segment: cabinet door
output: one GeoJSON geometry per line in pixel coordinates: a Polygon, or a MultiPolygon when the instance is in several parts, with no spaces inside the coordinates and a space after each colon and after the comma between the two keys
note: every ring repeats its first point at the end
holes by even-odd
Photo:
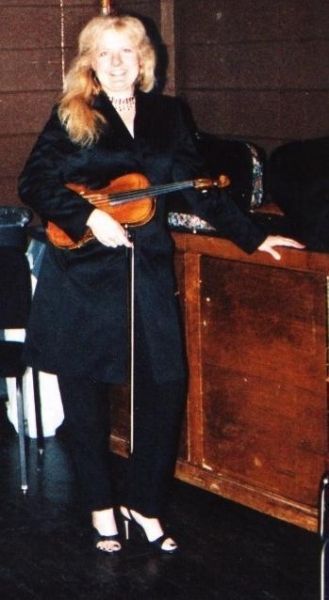
{"type": "Polygon", "coordinates": [[[325,277],[320,273],[304,272],[216,259],[205,256],[201,260],[201,347],[203,414],[203,449],[202,464],[207,470],[227,477],[243,485],[311,506],[316,506],[319,482],[324,469],[327,450],[326,292],[325,277]]]}

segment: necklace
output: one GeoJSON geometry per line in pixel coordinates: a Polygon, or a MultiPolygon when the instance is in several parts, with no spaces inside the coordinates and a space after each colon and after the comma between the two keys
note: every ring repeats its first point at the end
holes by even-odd
{"type": "Polygon", "coordinates": [[[110,97],[109,95],[109,100],[110,100],[114,108],[119,112],[131,111],[135,109],[135,98],[134,96],[122,98],[110,97]]]}

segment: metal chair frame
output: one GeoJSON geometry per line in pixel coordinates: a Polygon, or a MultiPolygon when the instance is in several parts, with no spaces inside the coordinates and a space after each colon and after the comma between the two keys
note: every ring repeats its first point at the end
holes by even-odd
{"type": "MultiPolygon", "coordinates": [[[[31,304],[32,295],[30,267],[24,248],[7,246],[7,240],[5,245],[0,243],[1,270],[6,274],[0,273],[1,282],[0,287],[0,326],[5,332],[14,329],[25,329],[31,304]],[[17,288],[15,278],[17,274],[17,288]],[[13,307],[11,312],[11,298],[13,307]]],[[[0,376],[4,378],[14,378],[16,382],[15,388],[16,394],[17,418],[17,425],[19,440],[19,450],[21,485],[21,489],[24,494],[28,491],[27,464],[25,430],[23,379],[26,368],[22,360],[22,355],[24,342],[0,339],[1,356],[3,361],[0,365],[0,376]]],[[[37,437],[37,444],[40,454],[44,449],[38,375],[38,371],[32,370],[34,399],[36,415],[37,437]]]]}

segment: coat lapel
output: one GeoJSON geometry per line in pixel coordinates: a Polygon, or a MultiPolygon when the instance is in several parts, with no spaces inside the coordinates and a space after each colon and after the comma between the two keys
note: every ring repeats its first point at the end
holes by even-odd
{"type": "Polygon", "coordinates": [[[136,97],[136,107],[135,130],[135,139],[139,142],[145,141],[146,142],[151,142],[153,138],[157,136],[158,124],[156,123],[153,102],[153,94],[151,93],[147,94],[142,92],[137,92],[136,97]]]}

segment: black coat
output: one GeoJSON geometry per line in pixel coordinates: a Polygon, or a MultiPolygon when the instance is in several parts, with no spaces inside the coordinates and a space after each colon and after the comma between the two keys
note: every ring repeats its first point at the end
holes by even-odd
{"type": "MultiPolygon", "coordinates": [[[[36,211],[44,222],[51,219],[74,239],[79,239],[85,230],[85,223],[94,207],[64,186],[68,182],[84,182],[90,187],[103,187],[112,179],[131,172],[142,172],[153,185],[202,176],[200,159],[196,151],[178,100],[161,95],[138,93],[136,100],[135,138],[131,136],[105,95],[97,96],[96,106],[105,116],[107,123],[98,142],[90,148],[82,148],[70,141],[58,118],[56,107],[36,144],[20,178],[19,189],[22,200],[36,211]]],[[[120,382],[125,379],[128,360],[127,323],[128,251],[123,247],[112,249],[93,241],[76,250],[61,250],[48,245],[34,298],[26,345],[26,360],[41,370],[69,375],[92,376],[103,381],[120,382]]],[[[165,198],[157,199],[157,213],[149,223],[134,229],[136,302],[138,321],[144,328],[155,380],[164,381],[180,377],[185,367],[184,353],[173,267],[173,243],[166,226],[165,198]]],[[[193,190],[185,194],[195,212],[223,230],[226,236],[251,253],[264,239],[264,235],[223,195],[214,190],[205,195],[193,190]]]]}

